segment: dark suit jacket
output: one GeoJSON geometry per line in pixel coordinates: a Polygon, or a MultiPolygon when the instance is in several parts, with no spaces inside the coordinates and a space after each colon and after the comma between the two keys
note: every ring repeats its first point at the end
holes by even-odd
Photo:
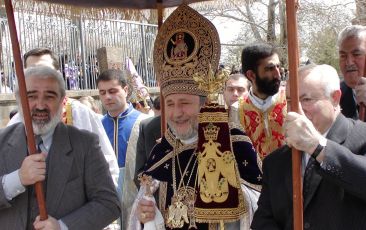
{"type": "Polygon", "coordinates": [[[345,83],[344,81],[342,82],[341,83],[341,89],[342,93],[340,101],[341,110],[343,115],[349,118],[351,118],[357,120],[359,116],[358,111],[359,107],[357,104],[357,103],[354,98],[352,88],[348,87],[345,83]]]}
{"type": "Polygon", "coordinates": [[[160,138],[161,138],[161,116],[158,116],[149,118],[143,120],[140,122],[139,131],[139,135],[137,143],[136,154],[135,180],[136,185],[139,187],[140,183],[137,179],[138,174],[142,171],[151,151],[156,144],[156,140],[160,138]]]}
{"type": "MultiPolygon", "coordinates": [[[[96,135],[84,130],[79,130],[71,126],[67,126],[61,123],[56,128],[53,135],[53,139],[48,156],[48,175],[46,193],[46,203],[48,214],[56,219],[60,219],[67,225],[69,229],[101,229],[119,217],[120,213],[120,203],[104,157],[100,149],[96,135]]],[[[23,161],[27,154],[27,150],[24,125],[21,122],[0,130],[0,181],[4,175],[12,172],[20,168],[23,161]]],[[[25,229],[27,218],[28,189],[24,192],[15,197],[10,202],[6,198],[2,186],[0,186],[0,223],[1,229],[25,229]]],[[[34,223],[32,218],[30,223],[34,223]]]]}
{"type": "MultiPolygon", "coordinates": [[[[322,167],[318,164],[310,186],[310,194],[304,202],[304,229],[334,230],[355,229],[359,230],[366,229],[366,123],[346,118],[340,114],[331,128],[327,136],[328,141],[325,150],[325,159],[322,163],[322,167]]],[[[263,166],[263,180],[262,191],[258,203],[258,209],[255,214],[252,224],[252,229],[293,229],[292,200],[292,191],[291,150],[287,145],[270,154],[264,159],[263,166]]]]}

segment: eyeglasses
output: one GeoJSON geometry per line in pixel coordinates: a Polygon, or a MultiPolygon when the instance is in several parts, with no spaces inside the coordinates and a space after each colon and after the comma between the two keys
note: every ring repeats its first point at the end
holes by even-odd
{"type": "MultiPolygon", "coordinates": [[[[304,98],[300,98],[299,101],[303,106],[308,106],[313,104],[320,100],[323,100],[327,98],[325,97],[314,97],[316,98],[308,97],[302,97],[304,98]]],[[[289,97],[286,98],[287,104],[291,104],[291,98],[287,98],[289,97]]]]}

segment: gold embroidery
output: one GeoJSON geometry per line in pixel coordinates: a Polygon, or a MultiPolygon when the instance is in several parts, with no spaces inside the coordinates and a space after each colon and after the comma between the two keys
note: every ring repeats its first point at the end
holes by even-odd
{"type": "Polygon", "coordinates": [[[204,114],[200,113],[198,117],[198,119],[200,123],[205,122],[215,122],[213,123],[220,122],[228,122],[228,118],[227,113],[217,112],[205,112],[204,114]]]}
{"type": "Polygon", "coordinates": [[[231,135],[231,138],[233,142],[247,142],[251,144],[252,144],[252,143],[251,139],[247,136],[241,135],[231,135]]]}
{"type": "Polygon", "coordinates": [[[160,87],[164,97],[174,93],[181,93],[205,96],[208,95],[206,91],[198,88],[198,84],[193,81],[192,75],[196,73],[199,75],[207,75],[210,63],[215,70],[219,63],[221,49],[220,46],[219,36],[213,24],[187,5],[182,4],[168,17],[160,29],[154,44],[154,64],[156,75],[160,77],[160,87]]]}
{"type": "Polygon", "coordinates": [[[275,150],[280,147],[284,144],[284,131],[282,125],[287,112],[286,105],[286,98],[284,89],[280,89],[278,96],[276,100],[271,107],[264,112],[259,109],[253,104],[249,98],[239,100],[239,105],[240,123],[244,128],[246,134],[250,137],[257,152],[262,159],[275,150]],[[264,125],[266,124],[265,119],[268,123],[268,127],[264,125]]]}
{"type": "Polygon", "coordinates": [[[203,152],[198,154],[198,182],[200,190],[200,196],[203,202],[207,203],[214,202],[221,203],[227,200],[229,193],[229,184],[233,187],[237,188],[235,170],[234,164],[235,160],[235,157],[233,153],[229,151],[222,152],[218,149],[221,145],[220,143],[216,142],[218,134],[220,128],[219,128],[211,123],[204,128],[204,135],[207,142],[203,143],[204,148],[203,152]]]}
{"type": "Polygon", "coordinates": [[[71,99],[67,98],[66,101],[65,105],[64,106],[65,112],[63,120],[64,123],[68,125],[73,125],[72,107],[72,103],[71,99]]]}

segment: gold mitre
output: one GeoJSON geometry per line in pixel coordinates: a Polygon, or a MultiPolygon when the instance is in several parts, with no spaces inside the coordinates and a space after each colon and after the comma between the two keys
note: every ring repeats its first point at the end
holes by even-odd
{"type": "Polygon", "coordinates": [[[184,4],[176,9],[166,20],[159,30],[154,46],[154,66],[156,74],[160,82],[160,88],[164,97],[176,93],[180,93],[207,96],[207,91],[198,87],[198,83],[193,80],[193,75],[208,76],[210,65],[215,72],[219,62],[221,49],[218,32],[215,27],[210,21],[188,6],[184,4]]]}

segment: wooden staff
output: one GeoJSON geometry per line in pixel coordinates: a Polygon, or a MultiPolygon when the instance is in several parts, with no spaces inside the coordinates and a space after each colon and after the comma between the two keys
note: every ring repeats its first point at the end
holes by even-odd
{"type": "Polygon", "coordinates": [[[359,114],[359,118],[361,121],[365,121],[365,107],[364,103],[360,103],[359,114]]]}
{"type": "MultiPolygon", "coordinates": [[[[32,123],[29,106],[27,98],[26,86],[25,81],[23,69],[22,59],[21,59],[19,43],[17,37],[17,33],[15,21],[13,8],[11,0],[5,0],[5,4],[10,33],[13,53],[17,78],[18,82],[20,99],[23,113],[27,139],[28,151],[29,154],[33,154],[37,153],[32,123]]],[[[36,197],[39,208],[40,214],[40,219],[44,220],[48,218],[46,208],[42,182],[38,182],[34,185],[35,189],[36,197]]]]}
{"type": "MultiPolygon", "coordinates": [[[[159,80],[159,85],[158,85],[160,89],[160,101],[161,119],[161,137],[163,136],[167,127],[166,123],[165,108],[165,102],[161,89],[160,78],[159,80]]],[[[158,31],[162,25],[163,21],[163,9],[162,0],[157,0],[157,4],[158,22],[158,31]]],[[[159,76],[156,77],[159,78],[159,76]]]]}
{"type": "MultiPolygon", "coordinates": [[[[365,109],[366,111],[364,103],[360,103],[359,112],[359,118],[361,121],[365,121],[365,109]]],[[[366,75],[366,57],[365,59],[365,63],[364,67],[363,76],[364,78],[366,75]]]]}
{"type": "MultiPolygon", "coordinates": [[[[296,12],[297,4],[297,0],[286,0],[286,6],[288,41],[288,55],[290,82],[290,87],[291,107],[292,111],[299,112],[299,103],[298,80],[298,66],[299,62],[298,57],[299,57],[298,52],[299,47],[298,45],[296,12]]],[[[300,152],[296,149],[292,147],[292,168],[293,208],[293,222],[294,230],[303,230],[303,209],[302,188],[301,165],[301,156],[300,152]]]]}

